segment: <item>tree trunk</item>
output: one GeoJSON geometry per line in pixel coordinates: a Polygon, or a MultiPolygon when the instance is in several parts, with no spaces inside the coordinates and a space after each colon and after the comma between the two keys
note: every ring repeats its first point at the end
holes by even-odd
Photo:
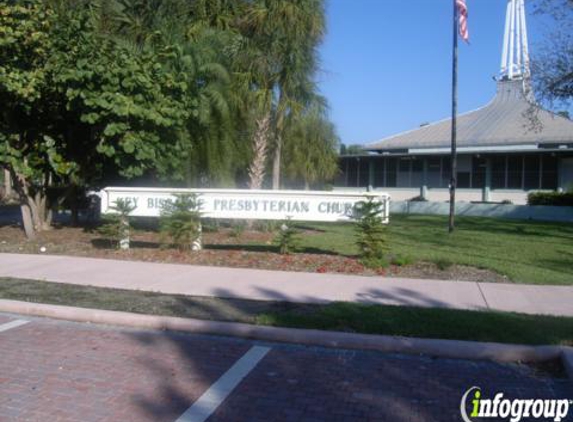
{"type": "Polygon", "coordinates": [[[15,184],[15,189],[19,197],[24,228],[28,240],[34,239],[37,232],[51,229],[52,215],[52,211],[48,206],[48,199],[45,191],[41,188],[35,195],[31,195],[29,183],[23,175],[12,173],[12,178],[15,184]]]}
{"type": "Polygon", "coordinates": [[[274,153],[273,162],[272,185],[272,189],[276,190],[280,189],[281,169],[282,151],[282,146],[283,142],[281,134],[277,134],[276,147],[274,153]]]}
{"type": "Polygon", "coordinates": [[[306,191],[310,190],[310,185],[309,181],[305,178],[304,183],[304,190],[306,190],[306,191]]]}
{"type": "Polygon", "coordinates": [[[253,156],[251,164],[249,168],[249,179],[250,177],[249,185],[250,189],[261,189],[262,187],[265,175],[268,144],[268,138],[271,118],[269,112],[261,118],[257,119],[256,124],[256,129],[253,140],[253,156]]]}
{"type": "Polygon", "coordinates": [[[29,206],[21,203],[22,220],[25,233],[28,240],[33,240],[36,235],[34,228],[33,220],[31,210],[29,206]]]}
{"type": "Polygon", "coordinates": [[[9,170],[5,169],[4,169],[3,173],[4,177],[4,192],[5,198],[9,199],[12,195],[12,189],[11,176],[9,170]]]}

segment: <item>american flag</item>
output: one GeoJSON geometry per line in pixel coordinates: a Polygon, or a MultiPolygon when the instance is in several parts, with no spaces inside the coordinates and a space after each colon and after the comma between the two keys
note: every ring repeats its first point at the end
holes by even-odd
{"type": "Polygon", "coordinates": [[[459,35],[465,42],[469,42],[469,34],[467,21],[468,15],[468,11],[467,6],[465,0],[455,0],[457,6],[459,17],[459,35]]]}

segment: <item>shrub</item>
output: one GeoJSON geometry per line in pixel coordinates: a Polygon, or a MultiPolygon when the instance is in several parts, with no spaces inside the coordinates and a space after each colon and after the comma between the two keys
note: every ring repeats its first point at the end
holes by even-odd
{"type": "Polygon", "coordinates": [[[235,221],[232,223],[231,230],[229,234],[230,237],[235,238],[239,238],[245,231],[247,227],[247,222],[238,220],[240,221],[235,221]]]}
{"type": "Polygon", "coordinates": [[[391,264],[400,267],[409,265],[413,263],[413,259],[411,257],[398,255],[399,256],[394,256],[391,261],[391,264]]]}
{"type": "Polygon", "coordinates": [[[420,195],[417,196],[409,199],[410,202],[428,202],[428,199],[425,198],[420,195]]]}
{"type": "Polygon", "coordinates": [[[360,259],[360,262],[364,267],[372,269],[384,269],[389,267],[390,266],[390,262],[385,257],[381,257],[379,258],[364,258],[360,259]]]}
{"type": "Polygon", "coordinates": [[[296,249],[298,245],[298,236],[299,232],[292,224],[290,220],[286,220],[281,226],[275,241],[278,245],[280,254],[289,254],[293,253],[296,249]]]}
{"type": "Polygon", "coordinates": [[[357,234],[357,244],[362,262],[366,266],[371,266],[371,264],[379,264],[383,258],[387,249],[385,235],[385,228],[383,222],[382,209],[382,204],[370,197],[367,201],[362,201],[357,204],[355,208],[355,213],[357,220],[355,227],[357,234]]]}
{"type": "Polygon", "coordinates": [[[533,192],[528,195],[528,205],[539,205],[562,206],[573,206],[573,192],[560,192],[533,192]]]}
{"type": "Polygon", "coordinates": [[[175,201],[167,201],[162,209],[160,220],[160,230],[163,235],[169,237],[172,243],[183,250],[196,250],[201,249],[201,214],[199,210],[199,204],[196,194],[184,194],[177,195],[175,201]]]}
{"type": "Polygon", "coordinates": [[[444,271],[448,270],[449,268],[453,266],[453,262],[450,260],[446,258],[439,258],[434,261],[439,270],[444,271]]]}
{"type": "Polygon", "coordinates": [[[219,221],[220,220],[207,218],[206,219],[202,219],[202,232],[208,232],[215,233],[219,232],[221,225],[219,221]]]}
{"type": "Polygon", "coordinates": [[[280,229],[281,225],[282,226],[281,222],[273,220],[262,220],[254,222],[253,228],[257,231],[265,233],[271,233],[275,232],[280,229]]]}
{"type": "Polygon", "coordinates": [[[131,203],[132,202],[121,198],[113,202],[113,206],[108,208],[113,212],[106,217],[106,221],[98,230],[103,236],[111,240],[113,245],[119,249],[128,250],[130,246],[130,238],[131,226],[129,216],[135,208],[135,205],[131,203]]]}

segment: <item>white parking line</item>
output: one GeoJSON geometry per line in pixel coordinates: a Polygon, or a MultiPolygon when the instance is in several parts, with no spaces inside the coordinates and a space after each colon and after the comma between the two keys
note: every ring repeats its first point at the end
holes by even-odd
{"type": "Polygon", "coordinates": [[[224,374],[179,418],[174,422],[204,422],[219,406],[230,394],[245,377],[249,374],[271,349],[267,347],[254,346],[224,374]]]}
{"type": "Polygon", "coordinates": [[[14,320],[7,323],[1,324],[0,325],[0,332],[3,332],[26,324],[30,322],[31,321],[23,320],[14,320]]]}

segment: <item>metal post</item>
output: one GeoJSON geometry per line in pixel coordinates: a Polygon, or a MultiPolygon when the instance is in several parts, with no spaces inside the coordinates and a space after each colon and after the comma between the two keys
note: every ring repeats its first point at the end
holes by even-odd
{"type": "Polygon", "coordinates": [[[457,92],[458,52],[458,12],[456,2],[457,1],[453,0],[453,52],[452,75],[452,113],[451,136],[451,168],[450,191],[449,233],[453,232],[455,227],[455,199],[457,180],[457,156],[456,152],[457,146],[456,142],[457,132],[457,92]]]}

